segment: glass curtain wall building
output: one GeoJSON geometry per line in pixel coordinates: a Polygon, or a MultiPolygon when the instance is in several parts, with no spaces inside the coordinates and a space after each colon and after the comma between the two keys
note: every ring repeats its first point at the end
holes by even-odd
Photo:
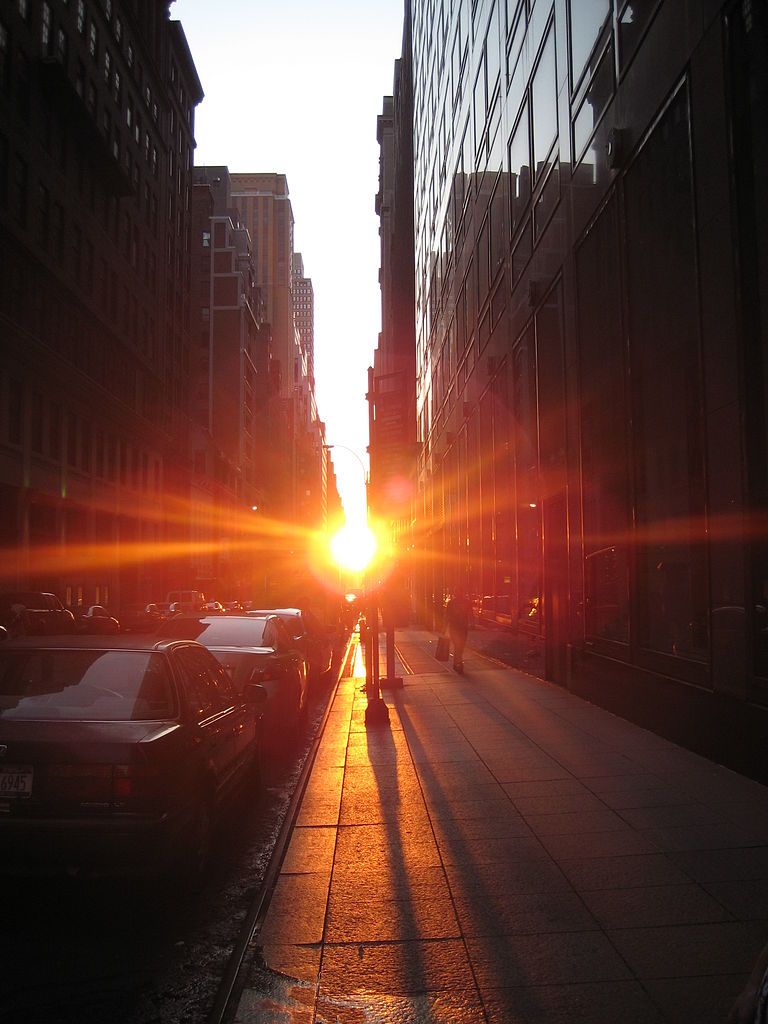
{"type": "Polygon", "coordinates": [[[416,592],[427,619],[453,589],[471,592],[480,616],[506,628],[521,665],[717,756],[757,771],[723,734],[732,726],[764,740],[768,694],[768,577],[764,538],[766,483],[766,202],[759,184],[766,169],[766,128],[758,113],[766,99],[766,5],[677,0],[414,0],[412,18],[413,47],[417,396],[419,487],[414,520],[421,558],[416,592]]]}

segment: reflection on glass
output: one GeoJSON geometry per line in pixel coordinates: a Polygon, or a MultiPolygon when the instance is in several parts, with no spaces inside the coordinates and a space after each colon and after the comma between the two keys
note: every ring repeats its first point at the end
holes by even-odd
{"type": "Polygon", "coordinates": [[[618,211],[614,195],[597,220],[576,253],[577,312],[580,354],[581,430],[585,564],[586,636],[626,643],[629,639],[629,592],[626,536],[629,530],[629,465],[626,418],[625,369],[621,315],[621,298],[618,211]]]}
{"type": "Polygon", "coordinates": [[[704,460],[700,414],[702,403],[699,364],[699,302],[696,266],[696,240],[687,89],[681,89],[629,170],[625,182],[628,253],[628,322],[632,361],[637,521],[648,537],[638,557],[641,644],[652,650],[704,660],[708,648],[707,565],[701,530],[704,511],[704,460]]]}
{"type": "Polygon", "coordinates": [[[559,201],[560,195],[560,185],[559,164],[556,164],[539,195],[534,208],[534,227],[537,240],[549,221],[559,201]]]}
{"type": "Polygon", "coordinates": [[[520,277],[523,270],[531,258],[533,245],[532,240],[532,231],[531,218],[529,217],[521,232],[520,237],[514,247],[511,258],[511,282],[513,286],[520,277]]]}
{"type": "Polygon", "coordinates": [[[528,106],[525,102],[511,138],[509,149],[510,173],[511,221],[513,233],[522,218],[523,212],[530,198],[531,190],[530,157],[530,137],[528,119],[528,106]]]}
{"type": "Polygon", "coordinates": [[[507,66],[508,70],[508,77],[512,79],[521,50],[526,31],[527,24],[524,0],[515,4],[508,0],[508,24],[510,31],[507,66]]]}
{"type": "Polygon", "coordinates": [[[570,26],[572,73],[572,84],[577,83],[611,10],[611,0],[570,0],[570,26]]]}
{"type": "Polygon", "coordinates": [[[536,176],[542,171],[544,163],[556,138],[558,126],[557,114],[556,78],[554,34],[551,28],[532,82],[533,140],[534,164],[536,176]]]}
{"type": "Polygon", "coordinates": [[[631,0],[625,7],[619,19],[619,47],[620,65],[622,70],[634,53],[639,43],[643,33],[654,11],[658,7],[660,0],[631,0]]]}
{"type": "Polygon", "coordinates": [[[580,157],[613,94],[613,47],[609,46],[605,53],[590,85],[574,122],[574,155],[577,161],[580,157]]]}
{"type": "Polygon", "coordinates": [[[518,596],[517,619],[520,626],[540,632],[541,628],[541,592],[542,564],[538,445],[535,335],[532,325],[525,333],[514,352],[512,382],[514,418],[517,527],[518,549],[518,596]]]}

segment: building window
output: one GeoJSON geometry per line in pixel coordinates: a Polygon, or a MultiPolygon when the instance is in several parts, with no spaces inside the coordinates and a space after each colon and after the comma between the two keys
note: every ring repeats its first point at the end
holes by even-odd
{"type": "Polygon", "coordinates": [[[112,60],[110,52],[105,49],[104,54],[104,66],[103,70],[105,83],[109,86],[111,78],[112,60]]]}
{"type": "Polygon", "coordinates": [[[82,36],[85,36],[86,20],[86,9],[84,0],[78,0],[77,4],[76,25],[78,33],[82,36]]]}
{"type": "Polygon", "coordinates": [[[703,538],[705,503],[702,382],[700,378],[699,293],[697,273],[697,246],[690,127],[687,88],[681,88],[625,175],[625,217],[627,244],[627,332],[631,364],[633,431],[636,492],[636,521],[644,542],[637,546],[638,641],[642,648],[682,658],[704,660],[708,651],[708,572],[703,538]]]}
{"type": "Polygon", "coordinates": [[[576,86],[602,32],[611,11],[611,0],[569,0],[569,29],[570,33],[572,85],[576,86]]]}
{"type": "Polygon", "coordinates": [[[68,62],[68,38],[63,29],[60,26],[57,30],[56,39],[56,58],[64,67],[66,69],[68,62]]]}
{"type": "Polygon", "coordinates": [[[120,18],[116,16],[114,23],[114,33],[116,41],[120,43],[122,39],[122,22],[120,18]]]}
{"type": "Polygon", "coordinates": [[[40,181],[38,188],[38,244],[47,249],[50,233],[50,220],[51,206],[49,189],[40,181]]]}
{"type": "Polygon", "coordinates": [[[88,47],[90,56],[91,56],[95,62],[98,58],[98,31],[95,23],[92,20],[89,27],[89,36],[88,47]]]}
{"type": "Polygon", "coordinates": [[[25,22],[29,20],[29,0],[17,0],[17,8],[20,16],[25,22]]]}
{"type": "Polygon", "coordinates": [[[557,135],[558,129],[556,76],[554,32],[551,27],[547,40],[543,48],[539,62],[532,81],[531,96],[533,139],[534,172],[537,177],[549,166],[546,161],[557,135]]]}
{"type": "Polygon", "coordinates": [[[8,32],[4,24],[0,21],[0,87],[4,92],[8,89],[10,78],[10,62],[9,39],[8,32]]]}
{"type": "Polygon", "coordinates": [[[16,217],[19,224],[25,227],[27,223],[28,181],[28,170],[27,163],[17,154],[14,159],[13,204],[16,217]]]}
{"type": "Polygon", "coordinates": [[[42,51],[44,56],[51,56],[53,45],[52,14],[50,4],[44,1],[41,8],[41,41],[42,51]]]}

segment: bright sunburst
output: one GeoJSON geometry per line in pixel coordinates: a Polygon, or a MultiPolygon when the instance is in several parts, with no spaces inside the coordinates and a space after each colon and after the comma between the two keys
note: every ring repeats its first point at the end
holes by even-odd
{"type": "Polygon", "coordinates": [[[338,565],[342,568],[352,572],[360,572],[366,568],[374,557],[377,547],[377,541],[371,530],[366,525],[353,525],[347,524],[339,530],[332,538],[330,544],[332,556],[338,565]]]}

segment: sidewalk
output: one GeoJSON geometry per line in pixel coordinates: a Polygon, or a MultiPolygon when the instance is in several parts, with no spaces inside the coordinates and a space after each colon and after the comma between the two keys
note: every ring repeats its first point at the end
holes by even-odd
{"type": "Polygon", "coordinates": [[[435,637],[420,630],[402,630],[397,637],[404,688],[383,693],[390,708],[390,727],[364,728],[365,697],[360,677],[341,680],[267,916],[249,951],[248,980],[235,1018],[238,1024],[427,1024],[651,1024],[721,1024],[768,934],[768,790],[548,684],[467,649],[463,678],[433,658],[435,637]]]}

